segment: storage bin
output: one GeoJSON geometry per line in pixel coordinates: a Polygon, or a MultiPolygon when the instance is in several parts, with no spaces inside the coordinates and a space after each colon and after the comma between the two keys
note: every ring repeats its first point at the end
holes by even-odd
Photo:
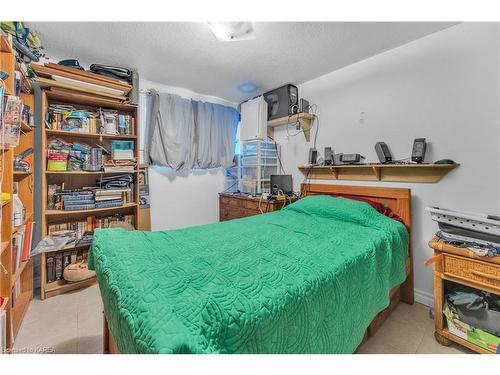
{"type": "Polygon", "coordinates": [[[50,171],[66,171],[67,169],[67,160],[49,160],[47,164],[47,170],[50,171]]]}
{"type": "Polygon", "coordinates": [[[270,183],[269,181],[247,180],[240,180],[239,183],[239,191],[243,193],[250,194],[255,196],[261,194],[265,192],[269,193],[270,191],[270,183]]]}
{"type": "Polygon", "coordinates": [[[247,157],[251,156],[266,157],[272,157],[276,158],[276,150],[274,149],[268,149],[270,150],[265,149],[267,150],[263,150],[251,151],[245,153],[247,154],[243,154],[247,157]]]}
{"type": "Polygon", "coordinates": [[[243,166],[241,168],[242,174],[241,172],[242,179],[254,179],[269,180],[271,174],[277,174],[277,166],[243,166]]]}
{"type": "Polygon", "coordinates": [[[257,140],[253,141],[247,141],[241,142],[242,150],[243,155],[247,152],[254,152],[258,150],[258,149],[265,150],[275,150],[276,145],[272,142],[270,142],[264,141],[257,140]]]}
{"type": "Polygon", "coordinates": [[[264,166],[265,165],[276,166],[278,165],[278,161],[277,157],[268,157],[244,156],[241,161],[241,165],[246,166],[255,166],[260,165],[264,166]]]}
{"type": "Polygon", "coordinates": [[[447,300],[443,312],[446,318],[448,331],[452,334],[476,345],[494,353],[500,354],[500,337],[494,335],[464,322],[460,319],[460,312],[447,300]]]}
{"type": "Polygon", "coordinates": [[[113,140],[112,142],[111,140],[111,151],[118,150],[134,150],[134,141],[117,140],[113,140]]]}

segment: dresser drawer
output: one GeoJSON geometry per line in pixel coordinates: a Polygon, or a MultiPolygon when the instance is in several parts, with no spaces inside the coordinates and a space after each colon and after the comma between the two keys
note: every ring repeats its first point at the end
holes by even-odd
{"type": "Polygon", "coordinates": [[[225,220],[230,220],[250,216],[247,210],[242,208],[231,208],[228,210],[221,210],[220,213],[220,219],[225,220]]]}
{"type": "Polygon", "coordinates": [[[443,254],[443,270],[444,274],[461,279],[473,282],[477,284],[500,290],[500,265],[464,258],[446,254],[443,254]]]}
{"type": "Polygon", "coordinates": [[[243,202],[243,207],[249,210],[255,211],[259,213],[264,212],[272,212],[274,209],[274,203],[264,200],[260,202],[260,210],[259,207],[259,202],[258,200],[252,201],[248,200],[243,202]]]}
{"type": "Polygon", "coordinates": [[[224,206],[239,207],[243,207],[243,202],[245,202],[241,199],[234,198],[230,197],[220,197],[220,204],[224,206]]]}

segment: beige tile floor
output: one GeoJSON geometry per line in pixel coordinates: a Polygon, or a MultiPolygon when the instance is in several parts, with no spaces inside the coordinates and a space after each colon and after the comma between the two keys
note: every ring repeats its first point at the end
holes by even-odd
{"type": "MultiPolygon", "coordinates": [[[[26,315],[15,343],[14,350],[21,353],[27,351],[31,352],[60,353],[102,353],[102,303],[97,285],[85,289],[50,298],[44,301],[37,299],[33,300],[26,315]]],[[[433,335],[434,330],[433,321],[429,316],[429,308],[421,304],[407,305],[401,302],[375,336],[368,341],[360,348],[359,353],[368,354],[410,354],[414,353],[437,354],[459,354],[469,352],[458,346],[443,347],[435,341],[433,335]]]]}

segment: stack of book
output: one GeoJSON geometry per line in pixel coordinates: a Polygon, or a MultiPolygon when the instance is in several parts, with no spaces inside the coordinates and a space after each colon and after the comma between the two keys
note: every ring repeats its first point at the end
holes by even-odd
{"type": "Polygon", "coordinates": [[[110,160],[106,162],[105,162],[103,166],[104,171],[108,173],[111,172],[128,172],[133,173],[135,170],[137,163],[133,161],[120,161],[110,160]]]}
{"type": "Polygon", "coordinates": [[[132,202],[133,200],[131,196],[131,189],[130,188],[126,189],[95,189],[95,204],[96,208],[102,208],[119,207],[128,202],[132,202]]]}
{"type": "Polygon", "coordinates": [[[82,189],[81,191],[77,191],[65,193],[62,193],[61,198],[63,206],[63,209],[67,211],[72,210],[81,210],[92,209],[96,208],[95,199],[94,201],[94,196],[91,190],[82,189]]]}

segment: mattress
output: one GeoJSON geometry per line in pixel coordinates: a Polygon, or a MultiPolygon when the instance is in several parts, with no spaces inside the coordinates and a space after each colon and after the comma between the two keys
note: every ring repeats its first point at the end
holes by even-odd
{"type": "Polygon", "coordinates": [[[374,317],[389,304],[389,289],[404,281],[409,235],[403,224],[380,214],[367,203],[326,196],[311,196],[290,205],[281,211],[225,222],[176,230],[152,232],[128,231],[117,229],[96,229],[89,257],[89,267],[96,270],[108,326],[121,353],[352,353],[361,342],[366,329],[374,317]]]}

